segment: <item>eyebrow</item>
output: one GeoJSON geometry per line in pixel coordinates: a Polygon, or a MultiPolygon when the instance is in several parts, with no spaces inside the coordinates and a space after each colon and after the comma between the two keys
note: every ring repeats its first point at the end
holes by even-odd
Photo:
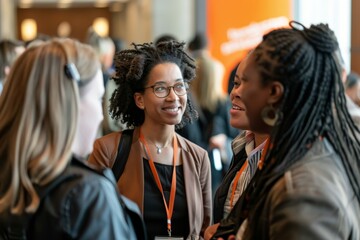
{"type": "MultiPolygon", "coordinates": [[[[155,85],[165,84],[168,82],[163,81],[159,81],[155,83],[153,84],[155,85]]],[[[180,82],[185,82],[183,78],[177,78],[179,79],[175,79],[175,83],[179,82],[182,81],[180,82]]]]}

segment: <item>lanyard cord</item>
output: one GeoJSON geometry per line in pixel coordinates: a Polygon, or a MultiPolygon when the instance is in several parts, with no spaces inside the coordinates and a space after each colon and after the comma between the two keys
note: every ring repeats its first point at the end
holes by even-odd
{"type": "Polygon", "coordinates": [[[239,180],[240,177],[243,171],[244,171],[248,164],[248,161],[246,160],[239,171],[237,173],[234,179],[230,200],[230,207],[232,210],[233,206],[233,202],[235,193],[239,180]]]}
{"type": "Polygon", "coordinates": [[[171,222],[173,211],[175,199],[176,187],[176,163],[178,152],[178,145],[176,136],[174,134],[173,143],[173,147],[174,151],[173,156],[173,167],[172,180],[170,193],[169,206],[166,202],[161,182],[158,174],[153,160],[147,143],[145,139],[140,130],[140,141],[144,144],[146,151],[147,154],[149,158],[149,164],[153,175],[155,179],[156,184],[162,195],[163,200],[166,211],[167,217],[167,228],[169,236],[170,238],[171,236],[171,222]]]}
{"type": "MultiPolygon", "coordinates": [[[[233,204],[236,188],[237,190],[238,183],[241,176],[243,172],[246,168],[248,165],[248,160],[246,160],[239,171],[237,173],[234,179],[234,184],[233,182],[232,190],[230,198],[230,207],[232,210],[233,206],[233,204]]],[[[263,167],[265,157],[269,147],[270,143],[269,139],[266,139],[265,145],[260,159],[258,163],[258,168],[260,171],[263,167]]]]}

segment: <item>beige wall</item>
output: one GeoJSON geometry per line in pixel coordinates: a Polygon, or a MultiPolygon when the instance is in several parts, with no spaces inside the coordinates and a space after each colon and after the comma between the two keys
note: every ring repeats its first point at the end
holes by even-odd
{"type": "Polygon", "coordinates": [[[15,1],[11,0],[0,0],[0,37],[2,38],[15,39],[16,37],[16,22],[15,9],[16,11],[15,5],[15,1]]]}

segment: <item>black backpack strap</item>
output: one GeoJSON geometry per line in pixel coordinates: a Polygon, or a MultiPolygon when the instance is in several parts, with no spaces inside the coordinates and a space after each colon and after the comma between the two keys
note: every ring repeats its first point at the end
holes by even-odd
{"type": "Polygon", "coordinates": [[[117,155],[114,163],[112,167],[112,170],[114,174],[116,181],[118,181],[120,177],[124,170],[129,154],[132,142],[133,131],[135,130],[131,129],[127,129],[122,132],[121,138],[118,147],[117,155]]]}

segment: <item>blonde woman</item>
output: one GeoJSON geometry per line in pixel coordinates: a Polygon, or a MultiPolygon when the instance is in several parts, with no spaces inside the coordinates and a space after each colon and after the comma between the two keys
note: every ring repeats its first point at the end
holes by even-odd
{"type": "Polygon", "coordinates": [[[120,203],[114,182],[78,160],[87,156],[91,151],[98,127],[103,118],[101,100],[104,90],[100,65],[92,49],[88,46],[69,39],[63,40],[56,39],[30,48],[23,53],[15,64],[9,76],[9,82],[5,87],[0,99],[0,157],[1,161],[0,176],[0,239],[6,238],[10,235],[30,239],[59,239],[136,239],[132,224],[127,220],[124,209],[120,203]],[[21,225],[27,223],[27,228],[21,225]]]}

